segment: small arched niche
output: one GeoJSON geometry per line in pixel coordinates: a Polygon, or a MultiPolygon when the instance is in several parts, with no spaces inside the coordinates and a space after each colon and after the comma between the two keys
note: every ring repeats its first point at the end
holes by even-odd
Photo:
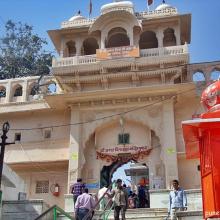
{"type": "Polygon", "coordinates": [[[72,57],[76,55],[76,51],[75,42],[74,41],[70,41],[66,43],[66,56],[68,57],[72,57]]]}
{"type": "Polygon", "coordinates": [[[210,80],[215,81],[215,80],[219,80],[220,78],[220,71],[215,69],[211,72],[210,79],[210,80]]]}
{"type": "Polygon", "coordinates": [[[47,92],[49,94],[53,94],[57,92],[57,85],[54,81],[50,81],[49,83],[48,81],[47,92]]]}
{"type": "Polygon", "coordinates": [[[99,47],[97,40],[94,38],[86,38],[88,39],[84,40],[82,50],[82,54],[85,55],[91,55],[96,54],[96,50],[100,48],[99,47]]]}
{"type": "Polygon", "coordinates": [[[164,34],[163,43],[164,47],[172,46],[176,46],[176,38],[174,32],[174,30],[172,28],[168,28],[164,30],[164,34]]]}
{"type": "Polygon", "coordinates": [[[194,73],[192,78],[193,82],[196,82],[194,83],[199,82],[205,81],[205,77],[203,73],[204,72],[198,71],[194,73]]]}
{"type": "Polygon", "coordinates": [[[117,28],[114,28],[109,31],[106,43],[106,48],[118,47],[125,46],[129,46],[130,44],[130,40],[127,34],[127,31],[125,29],[120,27],[115,27],[117,28]]]}
{"type": "Polygon", "coordinates": [[[22,96],[23,90],[22,86],[20,85],[16,85],[14,89],[14,92],[13,97],[17,97],[22,96]]]}
{"type": "Polygon", "coordinates": [[[6,88],[4,86],[0,86],[0,99],[3,98],[7,97],[6,96],[6,88]]]}
{"type": "Polygon", "coordinates": [[[155,32],[151,31],[146,31],[142,33],[140,37],[139,44],[140,49],[145,49],[158,48],[158,42],[155,32]]]}

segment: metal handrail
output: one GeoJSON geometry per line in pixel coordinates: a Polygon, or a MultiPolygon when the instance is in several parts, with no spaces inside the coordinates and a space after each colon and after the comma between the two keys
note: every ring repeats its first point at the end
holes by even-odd
{"type": "Polygon", "coordinates": [[[100,203],[104,197],[107,193],[108,191],[112,186],[112,184],[110,185],[109,186],[106,190],[104,194],[103,194],[101,198],[100,196],[100,198],[92,209],[90,209],[88,213],[84,216],[82,220],[87,220],[87,218],[91,215],[93,211],[95,211],[96,208],[100,203]]]}
{"type": "Polygon", "coordinates": [[[53,210],[54,218],[54,220],[56,220],[56,217],[57,211],[61,214],[65,215],[65,216],[71,220],[76,220],[68,214],[66,212],[56,205],[55,205],[51,207],[39,216],[36,218],[35,219],[35,220],[39,220],[53,210]]]}
{"type": "Polygon", "coordinates": [[[113,202],[111,207],[108,209],[107,208],[110,202],[111,202],[113,201],[109,200],[104,210],[100,215],[101,218],[103,215],[103,220],[108,220],[109,214],[110,216],[111,210],[112,210],[114,206],[114,202],[113,202]],[[107,211],[107,216],[106,214],[107,211]]]}

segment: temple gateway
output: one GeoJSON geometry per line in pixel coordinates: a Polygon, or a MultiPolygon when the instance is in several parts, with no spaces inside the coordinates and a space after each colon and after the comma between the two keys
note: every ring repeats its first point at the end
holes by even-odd
{"type": "Polygon", "coordinates": [[[72,198],[69,191],[72,184],[80,177],[88,184],[91,192],[97,192],[103,185],[111,183],[114,172],[120,167],[129,162],[136,163],[147,168],[147,180],[150,190],[165,190],[170,188],[172,179],[179,179],[182,187],[186,189],[200,189],[200,168],[199,160],[186,160],[184,143],[182,135],[181,122],[190,118],[203,111],[199,106],[200,100],[200,93],[205,83],[211,80],[212,73],[220,69],[220,62],[194,64],[190,64],[190,55],[188,49],[191,39],[191,14],[179,14],[176,7],[163,3],[159,5],[152,11],[136,12],[134,4],[130,1],[116,1],[102,6],[98,18],[87,18],[79,13],[66,21],[62,22],[60,29],[49,30],[48,33],[57,51],[59,56],[53,59],[52,69],[53,75],[44,77],[39,81],[39,77],[32,77],[4,80],[0,80],[0,89],[6,91],[6,95],[0,98],[1,124],[10,118],[11,131],[8,138],[16,143],[6,147],[5,162],[24,179],[28,199],[43,199],[50,205],[55,203],[64,208],[67,200],[72,198]],[[54,195],[53,187],[59,185],[59,196],[54,195]],[[40,83],[40,90],[37,94],[33,88],[36,83],[40,83]]]}

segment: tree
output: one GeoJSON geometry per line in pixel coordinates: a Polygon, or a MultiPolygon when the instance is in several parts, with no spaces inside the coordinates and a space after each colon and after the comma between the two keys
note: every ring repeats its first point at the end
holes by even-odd
{"type": "Polygon", "coordinates": [[[23,24],[20,22],[16,23],[10,20],[5,24],[5,35],[0,40],[0,79],[14,78],[19,77],[39,75],[46,75],[50,73],[50,68],[52,61],[52,53],[43,51],[43,46],[47,44],[45,40],[41,38],[37,35],[33,33],[33,27],[27,24],[23,24]]]}

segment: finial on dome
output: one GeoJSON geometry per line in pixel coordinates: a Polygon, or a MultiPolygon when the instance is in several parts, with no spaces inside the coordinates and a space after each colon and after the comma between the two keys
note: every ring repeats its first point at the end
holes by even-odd
{"type": "Polygon", "coordinates": [[[81,11],[79,10],[77,14],[80,15],[81,15],[81,11]]]}
{"type": "Polygon", "coordinates": [[[165,4],[166,3],[165,0],[163,0],[162,3],[165,4]]]}

